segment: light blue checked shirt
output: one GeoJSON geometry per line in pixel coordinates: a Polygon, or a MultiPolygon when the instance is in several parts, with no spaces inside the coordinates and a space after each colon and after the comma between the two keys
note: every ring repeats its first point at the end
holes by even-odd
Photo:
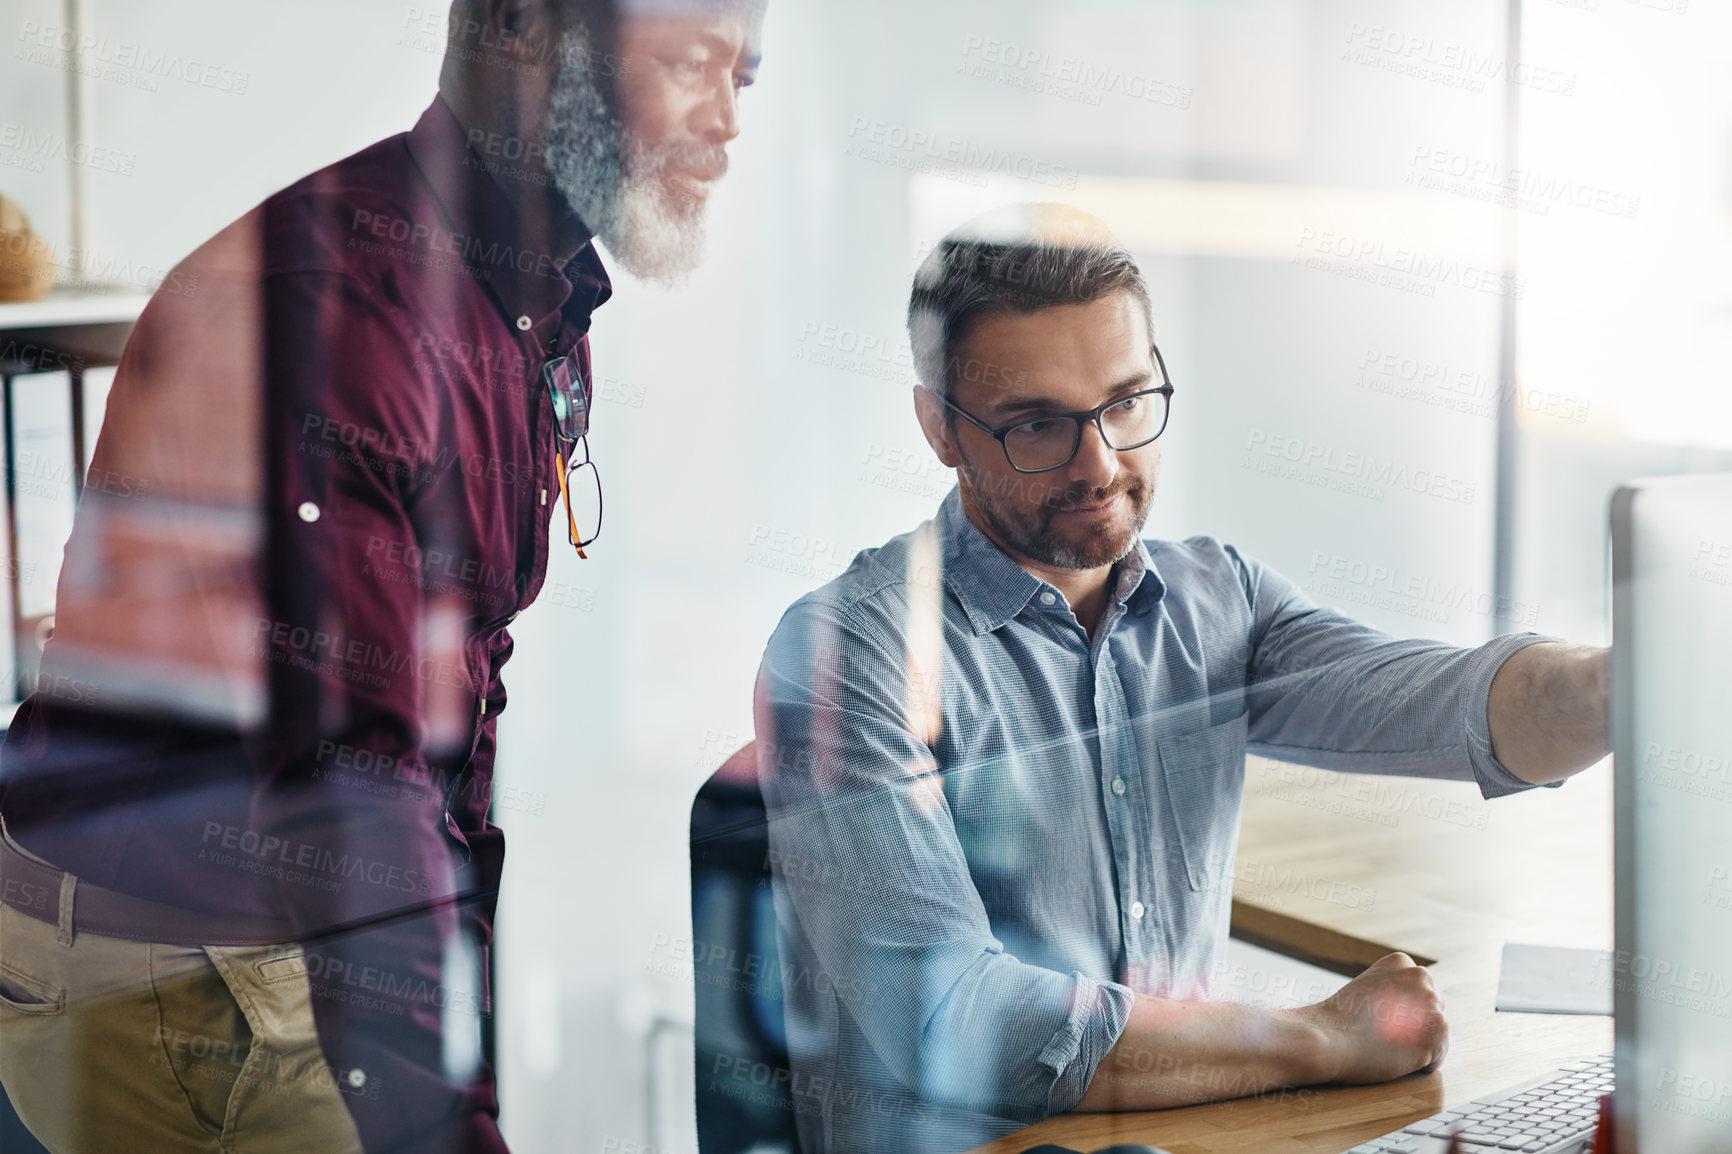
{"type": "Polygon", "coordinates": [[[1091,642],[1059,592],[1009,559],[970,523],[954,490],[934,521],[937,549],[921,553],[917,531],[860,554],[844,574],[791,607],[770,641],[757,691],[759,748],[783,964],[792,975],[785,1006],[793,1068],[785,1103],[797,1113],[805,1154],[964,1150],[1076,1104],[1125,1025],[1135,992],[1201,998],[1227,934],[1246,752],[1341,771],[1476,780],[1488,799],[1527,787],[1491,756],[1485,701],[1496,669],[1537,634],[1506,635],[1474,650],[1395,638],[1314,604],[1293,583],[1212,538],[1144,542],[1119,565],[1114,594],[1091,642]]]}

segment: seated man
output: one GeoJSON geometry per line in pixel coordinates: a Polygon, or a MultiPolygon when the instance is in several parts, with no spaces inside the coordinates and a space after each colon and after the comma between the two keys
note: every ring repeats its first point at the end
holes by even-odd
{"type": "Polygon", "coordinates": [[[1145,1110],[1311,1082],[1381,1082],[1438,1063],[1447,1031],[1429,974],[1401,953],[1385,957],[1327,1002],[1289,1011],[1207,1001],[1206,979],[1228,936],[1232,873],[1246,752],[1337,770],[1476,781],[1487,799],[1567,777],[1606,754],[1607,653],[1511,634],[1472,650],[1395,638],[1314,604],[1288,580],[1216,539],[1139,540],[1153,497],[1172,388],[1153,340],[1150,301],[1138,267],[1094,219],[1057,206],[1021,206],[985,217],[943,241],[918,272],[908,315],[919,376],[914,405],[929,444],[959,480],[933,521],[858,557],[845,574],[792,606],[770,641],[757,690],[759,754],[787,973],[788,1032],[805,1154],[964,1149],[1063,1110],[1145,1110]]]}

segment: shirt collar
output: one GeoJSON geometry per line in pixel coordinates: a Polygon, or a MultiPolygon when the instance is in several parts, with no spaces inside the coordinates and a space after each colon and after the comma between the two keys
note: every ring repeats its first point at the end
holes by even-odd
{"type": "MultiPolygon", "coordinates": [[[[995,630],[1018,615],[1047,584],[1012,560],[973,523],[962,506],[959,488],[953,488],[940,507],[937,521],[942,553],[944,581],[961,603],[977,636],[995,630]]],[[[1166,591],[1144,542],[1139,538],[1119,567],[1113,599],[1142,614],[1166,591]]]]}
{"type": "MultiPolygon", "coordinates": [[[[1143,541],[1138,538],[1132,549],[1120,563],[1117,575],[1117,582],[1114,593],[1114,600],[1128,604],[1141,589],[1145,579],[1153,575],[1152,560],[1143,541]]],[[[1157,583],[1159,577],[1153,577],[1157,583]]]]}
{"type": "Polygon", "coordinates": [[[450,242],[494,295],[509,324],[544,347],[560,329],[563,317],[571,317],[582,331],[588,330],[588,313],[611,297],[611,283],[591,243],[587,245],[561,270],[541,248],[525,239],[522,221],[477,154],[470,148],[462,125],[442,96],[437,96],[409,135],[408,149],[438,205],[444,224],[452,231],[450,242]],[[529,318],[527,330],[519,318],[529,318]]]}

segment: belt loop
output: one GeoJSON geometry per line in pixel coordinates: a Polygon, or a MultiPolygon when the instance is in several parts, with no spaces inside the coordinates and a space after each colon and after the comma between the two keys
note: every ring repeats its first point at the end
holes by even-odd
{"type": "Polygon", "coordinates": [[[74,899],[77,879],[72,873],[62,873],[59,906],[59,924],[58,943],[63,947],[71,948],[74,938],[74,923],[73,919],[74,899]]]}

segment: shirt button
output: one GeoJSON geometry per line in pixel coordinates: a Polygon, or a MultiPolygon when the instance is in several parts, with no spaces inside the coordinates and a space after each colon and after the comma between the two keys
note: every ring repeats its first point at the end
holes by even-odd
{"type": "Polygon", "coordinates": [[[529,316],[524,315],[517,318],[516,322],[516,326],[520,331],[527,332],[533,327],[533,322],[529,316]]]}
{"type": "Polygon", "coordinates": [[[1142,919],[1146,911],[1143,903],[1137,901],[1132,904],[1130,911],[1132,918],[1138,920],[1142,919]]]}
{"type": "Polygon", "coordinates": [[[1117,796],[1124,796],[1126,792],[1126,782],[1121,778],[1114,778],[1111,784],[1112,792],[1117,796]]]}
{"type": "Polygon", "coordinates": [[[1057,599],[1056,594],[1050,591],[1040,594],[1040,599],[1043,604],[1050,606],[1055,604],[1057,599]]]}
{"type": "Polygon", "coordinates": [[[367,1076],[363,1070],[359,1068],[354,1068],[349,1071],[346,1079],[348,1083],[352,1088],[359,1089],[365,1086],[367,1080],[367,1076]]]}
{"type": "Polygon", "coordinates": [[[298,515],[303,522],[312,523],[318,521],[321,515],[321,509],[314,503],[309,501],[301,504],[298,508],[298,515]]]}

